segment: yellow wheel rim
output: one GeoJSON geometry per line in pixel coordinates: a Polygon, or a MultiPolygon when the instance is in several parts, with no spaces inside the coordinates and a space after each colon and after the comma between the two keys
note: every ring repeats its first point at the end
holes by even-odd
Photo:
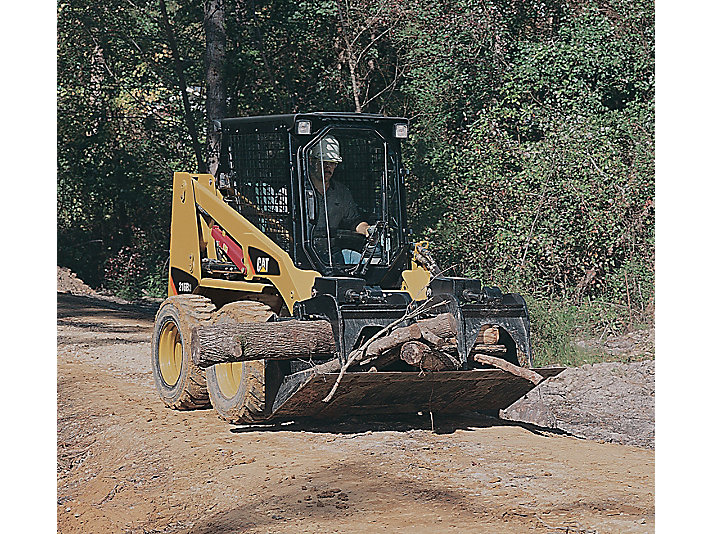
{"type": "Polygon", "coordinates": [[[242,361],[237,363],[228,363],[215,365],[215,370],[218,386],[222,395],[229,399],[236,395],[242,379],[244,364],[242,361]]]}
{"type": "Polygon", "coordinates": [[[167,385],[173,386],[177,383],[180,376],[182,364],[182,346],[180,333],[176,324],[172,322],[167,322],[162,331],[159,340],[159,364],[162,377],[167,385]]]}

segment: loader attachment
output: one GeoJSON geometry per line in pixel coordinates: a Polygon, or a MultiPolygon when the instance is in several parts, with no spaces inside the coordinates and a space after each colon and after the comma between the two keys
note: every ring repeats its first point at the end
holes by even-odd
{"type": "MultiPolygon", "coordinates": [[[[348,415],[383,414],[399,414],[425,412],[448,414],[472,411],[491,412],[506,408],[535,387],[532,382],[500,370],[479,369],[464,371],[449,371],[430,373],[408,372],[361,372],[345,374],[332,400],[326,404],[323,400],[329,393],[337,379],[338,373],[315,373],[308,370],[288,376],[278,391],[273,407],[272,419],[300,417],[328,418],[348,415]]],[[[564,368],[538,368],[534,370],[546,379],[558,375],[564,368]]]]}

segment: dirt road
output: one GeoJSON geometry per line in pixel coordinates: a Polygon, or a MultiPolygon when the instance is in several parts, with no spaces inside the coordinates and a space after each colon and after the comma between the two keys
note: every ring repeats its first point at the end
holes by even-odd
{"type": "Polygon", "coordinates": [[[167,409],[154,393],[149,358],[151,329],[155,308],[126,305],[94,297],[58,293],[58,526],[61,533],[173,533],[478,532],[524,532],[617,533],[654,531],[654,452],[647,449],[584,440],[532,426],[472,415],[445,419],[437,418],[432,432],[430,417],[368,420],[351,419],[318,426],[308,422],[256,428],[235,427],[220,421],[212,410],[177,412],[167,409]]]}

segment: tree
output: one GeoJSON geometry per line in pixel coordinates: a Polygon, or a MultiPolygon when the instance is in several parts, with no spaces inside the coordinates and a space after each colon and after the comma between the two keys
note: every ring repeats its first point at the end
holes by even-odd
{"type": "MultiPolygon", "coordinates": [[[[225,8],[224,0],[205,0],[204,22],[206,46],[205,58],[206,102],[206,109],[208,121],[225,118],[226,114],[225,64],[226,44],[225,8]]],[[[209,124],[207,136],[208,170],[212,175],[216,173],[219,160],[219,134],[209,124]]]]}

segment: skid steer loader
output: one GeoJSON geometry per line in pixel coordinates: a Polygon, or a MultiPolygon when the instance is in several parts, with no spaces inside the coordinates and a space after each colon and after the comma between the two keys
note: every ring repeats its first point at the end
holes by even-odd
{"type": "Polygon", "coordinates": [[[406,216],[404,167],[401,158],[401,143],[408,139],[408,119],[367,114],[318,112],[312,113],[223,119],[214,123],[222,141],[217,174],[174,173],[168,295],[157,313],[152,342],[152,371],[159,395],[170,408],[187,409],[213,406],[221,417],[233,423],[256,423],[304,417],[325,418],[351,414],[454,413],[472,410],[490,412],[504,408],[528,392],[537,383],[562,371],[558,368],[534,369],[527,308],[522,296],[483,286],[479,280],[449,276],[438,268],[424,243],[413,243],[406,216]]]}

